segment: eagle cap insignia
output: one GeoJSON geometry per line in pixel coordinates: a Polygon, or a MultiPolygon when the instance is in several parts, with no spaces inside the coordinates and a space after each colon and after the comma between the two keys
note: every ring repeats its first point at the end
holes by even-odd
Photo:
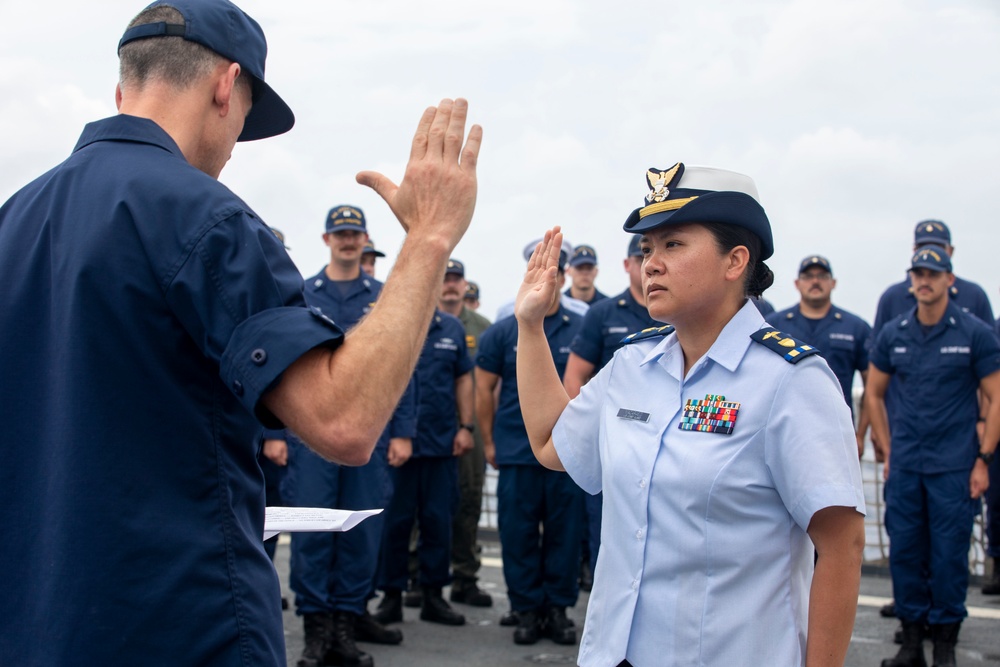
{"type": "Polygon", "coordinates": [[[684,170],[684,163],[678,163],[666,170],[661,170],[654,168],[648,168],[646,177],[650,192],[645,198],[647,205],[665,201],[668,197],[670,192],[670,188],[675,187],[683,174],[684,170]]]}

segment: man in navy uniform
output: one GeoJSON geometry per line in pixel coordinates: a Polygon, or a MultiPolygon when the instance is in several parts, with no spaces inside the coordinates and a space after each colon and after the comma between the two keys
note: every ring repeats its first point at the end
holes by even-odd
{"type": "MultiPolygon", "coordinates": [[[[481,565],[478,546],[478,528],[482,506],[483,487],[485,482],[485,458],[481,431],[474,417],[472,426],[473,448],[459,457],[459,503],[454,518],[452,536],[452,583],[450,597],[451,601],[480,607],[492,607],[492,597],[477,586],[477,574],[481,565]]],[[[451,259],[446,267],[439,307],[443,311],[457,317],[464,326],[466,349],[473,364],[478,351],[478,340],[492,323],[468,305],[468,296],[474,284],[466,281],[464,263],[456,259],[451,259]]],[[[478,302],[478,286],[474,287],[478,302]]]]}
{"type": "Polygon", "coordinates": [[[398,187],[382,175],[363,171],[357,178],[381,194],[409,233],[382,299],[349,339],[332,320],[305,305],[301,276],[279,241],[249,206],[217,180],[237,141],[260,139],[290,130],[294,115],[264,79],[266,44],[261,26],[227,0],[177,0],[149,7],[132,21],[120,42],[121,76],[115,95],[120,114],[87,125],[69,158],[20,190],[0,208],[0,310],[7,314],[0,326],[0,418],[5,430],[0,471],[0,523],[16,537],[0,546],[0,568],[9,573],[0,600],[0,665],[283,665],[286,661],[278,579],[263,547],[264,509],[263,475],[257,462],[262,426],[291,428],[326,458],[354,465],[365,463],[415,368],[447,260],[471,220],[476,192],[475,165],[482,131],[474,127],[465,146],[444,137],[463,137],[467,104],[448,100],[424,112],[411,146],[406,174],[398,187]],[[358,391],[362,375],[377,391],[358,391]]]}
{"type": "MultiPolygon", "coordinates": [[[[852,390],[855,372],[860,372],[863,384],[867,377],[868,365],[868,349],[871,327],[861,318],[832,304],[831,296],[836,284],[829,260],[819,255],[812,255],[803,259],[800,263],[795,285],[800,294],[799,304],[778,312],[768,318],[769,322],[781,331],[817,348],[837,377],[848,405],[853,411],[852,390]]],[[[859,457],[863,452],[863,433],[858,436],[859,457]]]]}
{"type": "MultiPolygon", "coordinates": [[[[642,253],[639,246],[640,235],[634,235],[629,242],[623,266],[629,278],[629,285],[621,294],[593,305],[585,315],[579,331],[573,339],[563,381],[571,398],[579,394],[580,388],[606,364],[623,344],[623,339],[629,334],[662,324],[655,321],[648,315],[642,290],[642,253]]],[[[600,543],[602,497],[600,493],[593,496],[585,494],[586,522],[584,529],[586,540],[586,569],[582,574],[583,586],[587,588],[596,564],[600,543]]]]}
{"type": "Polygon", "coordinates": [[[463,299],[465,307],[473,311],[478,311],[480,304],[480,288],[477,282],[472,281],[468,281],[468,286],[463,299]]]}
{"type": "Polygon", "coordinates": [[[565,291],[565,295],[581,301],[591,306],[608,297],[596,288],[595,281],[598,273],[596,249],[589,245],[579,245],[574,248],[569,261],[569,268],[567,272],[571,281],[570,287],[565,291]]]}
{"type": "Polygon", "coordinates": [[[902,624],[902,645],[896,657],[882,661],[883,667],[907,667],[924,664],[922,640],[923,627],[928,624],[934,644],[934,664],[940,667],[955,665],[954,647],[966,612],[965,600],[968,583],[968,552],[974,516],[981,510],[981,496],[990,483],[988,471],[1000,433],[1000,346],[990,327],[952,302],[948,296],[955,281],[948,251],[942,246],[923,245],[912,258],[910,273],[916,307],[884,324],[872,347],[866,398],[872,424],[886,458],[886,525],[892,544],[890,563],[897,614],[902,624]],[[897,379],[895,409],[889,416],[884,399],[891,375],[897,379]],[[981,418],[977,390],[983,395],[986,412],[981,418]],[[975,427],[979,418],[985,419],[981,435],[975,427]]]}
{"type": "Polygon", "coordinates": [[[415,519],[419,521],[419,537],[416,550],[422,594],[421,620],[449,625],[464,625],[465,618],[451,608],[442,596],[442,588],[451,582],[450,568],[452,523],[458,500],[458,458],[473,449],[474,416],[472,362],[466,350],[464,326],[456,317],[438,310],[433,320],[415,374],[418,403],[418,425],[411,458],[392,473],[395,479],[392,499],[387,508],[381,562],[380,587],[385,594],[375,616],[381,623],[402,622],[402,592],[407,587],[410,538],[415,519]]]}
{"type": "Polygon", "coordinates": [[[387,255],[376,249],[375,245],[372,239],[368,238],[362,251],[361,266],[361,270],[370,277],[375,277],[375,266],[377,258],[383,258],[387,255]]]}
{"type": "MultiPolygon", "coordinates": [[[[516,369],[517,322],[515,317],[508,317],[493,324],[481,337],[476,373],[476,411],[483,434],[486,460],[499,470],[497,491],[499,532],[503,554],[503,567],[511,608],[519,618],[513,641],[519,644],[534,644],[542,635],[562,644],[573,644],[576,640],[575,628],[566,615],[566,607],[575,605],[579,592],[577,576],[580,556],[583,492],[565,473],[548,470],[540,465],[532,452],[521,414],[518,396],[516,369]],[[499,384],[499,399],[495,401],[494,392],[499,384]]],[[[562,376],[570,351],[570,345],[582,321],[582,317],[563,306],[556,290],[544,326],[557,370],[562,376]]],[[[560,256],[559,282],[565,282],[563,270],[569,254],[564,250],[560,256]]]]}
{"type": "MultiPolygon", "coordinates": [[[[356,639],[392,644],[402,641],[402,633],[382,627],[365,609],[370,595],[373,591],[385,516],[379,515],[344,533],[305,532],[292,534],[289,583],[295,594],[296,613],[304,618],[305,647],[298,667],[317,667],[325,658],[335,664],[365,664],[371,657],[356,646],[356,639]]],[[[388,467],[403,465],[409,457],[417,422],[416,395],[408,390],[400,402],[366,466],[347,467],[326,461],[307,447],[292,431],[288,432],[289,464],[283,490],[287,502],[293,506],[359,510],[385,507],[392,495],[388,467]]],[[[326,217],[323,239],[330,252],[330,262],[316,275],[305,281],[306,301],[348,331],[372,310],[383,284],[361,271],[361,259],[368,237],[365,215],[358,206],[343,205],[332,208],[326,217]]]]}

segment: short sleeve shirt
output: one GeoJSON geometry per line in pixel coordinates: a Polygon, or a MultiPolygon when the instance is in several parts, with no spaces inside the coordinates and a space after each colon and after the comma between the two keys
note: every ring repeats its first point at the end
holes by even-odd
{"type": "Polygon", "coordinates": [[[17,539],[17,548],[0,550],[0,566],[9,574],[0,603],[0,664],[116,664],[128,655],[145,665],[205,664],[236,665],[284,664],[285,654],[277,577],[262,545],[264,513],[263,476],[257,461],[261,426],[282,427],[259,403],[291,363],[313,347],[338,345],[343,332],[303,300],[301,276],[272,232],[246,204],[220,183],[189,164],[174,141],[151,120],[122,115],[87,125],[71,157],[18,192],[0,210],[0,267],[5,278],[0,307],[7,315],[0,329],[0,421],[4,423],[4,463],[0,468],[0,521],[17,539]]]}
{"type": "Polygon", "coordinates": [[[804,665],[809,587],[814,551],[806,531],[815,512],[830,506],[852,507],[863,515],[865,506],[851,418],[829,366],[815,355],[793,364],[749,337],[764,324],[754,305],[748,301],[727,325],[708,352],[683,377],[683,355],[675,335],[627,344],[571,401],[552,431],[555,448],[568,474],[589,493],[604,492],[602,543],[578,661],[583,667],[614,665],[626,658],[634,665],[746,665],[748,655],[760,665],[804,665]],[[731,434],[680,429],[686,406],[706,401],[736,404],[735,424],[731,434]]]}
{"type": "Polygon", "coordinates": [[[981,379],[1000,369],[1000,345],[990,328],[976,317],[964,312],[955,304],[950,302],[943,318],[925,334],[916,318],[916,307],[887,323],[879,333],[871,352],[871,362],[880,370],[893,376],[896,382],[895,407],[890,416],[891,448],[890,466],[895,469],[928,474],[971,470],[978,452],[978,441],[975,428],[978,417],[977,390],[981,379]]]}
{"type": "Polygon", "coordinates": [[[802,314],[800,306],[796,305],[767,317],[768,321],[783,332],[818,349],[837,377],[847,404],[851,407],[852,389],[855,372],[866,372],[868,365],[868,350],[871,327],[858,316],[833,306],[823,318],[811,321],[802,314]]]}
{"type": "MultiPolygon", "coordinates": [[[[498,465],[540,465],[532,452],[522,417],[518,396],[516,366],[517,322],[515,318],[508,317],[493,324],[481,337],[477,366],[500,377],[500,391],[498,405],[494,420],[493,435],[496,448],[496,460],[498,465]]],[[[556,313],[545,318],[543,324],[559,377],[563,376],[570,351],[570,344],[580,325],[582,317],[561,307],[556,313]]]]}
{"type": "Polygon", "coordinates": [[[585,314],[582,325],[571,346],[571,351],[597,368],[603,367],[611,358],[616,350],[623,345],[625,335],[661,324],[650,317],[646,308],[635,299],[627,288],[623,293],[594,305],[585,314]]]}
{"type": "Polygon", "coordinates": [[[473,362],[468,355],[465,344],[465,329],[457,318],[439,310],[432,319],[429,331],[416,368],[417,395],[419,408],[417,435],[413,442],[413,454],[414,458],[433,457],[448,457],[453,455],[453,444],[458,426],[456,415],[457,406],[455,380],[473,369],[473,362]]]}

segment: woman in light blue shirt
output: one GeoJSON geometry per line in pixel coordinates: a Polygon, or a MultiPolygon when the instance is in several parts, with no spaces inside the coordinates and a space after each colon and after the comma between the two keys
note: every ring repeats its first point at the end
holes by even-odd
{"type": "Polygon", "coordinates": [[[643,290],[651,317],[673,325],[639,333],[570,401],[558,380],[541,326],[545,304],[550,302],[561,235],[558,227],[548,233],[532,258],[517,300],[519,330],[517,367],[523,416],[535,455],[547,467],[566,471],[589,493],[604,492],[602,543],[578,662],[585,667],[689,665],[843,665],[855,617],[864,540],[864,502],[852,422],[833,373],[815,350],[768,327],[747,296],[758,296],[774,279],[764,262],[773,252],[770,226],[750,178],[730,171],[681,165],[646,172],[650,193],[625,223],[625,231],[643,234],[643,290]]]}

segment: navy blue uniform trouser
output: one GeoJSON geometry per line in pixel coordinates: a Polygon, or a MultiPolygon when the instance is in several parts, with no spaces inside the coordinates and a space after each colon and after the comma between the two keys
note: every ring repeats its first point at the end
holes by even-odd
{"type": "MultiPolygon", "coordinates": [[[[350,530],[342,533],[313,532],[292,533],[289,583],[296,596],[296,614],[322,613],[340,610],[362,615],[373,588],[385,513],[368,518],[350,530]]],[[[291,435],[288,439],[289,467],[281,490],[290,506],[317,507],[353,510],[383,508],[387,499],[390,486],[386,453],[377,448],[368,464],[358,467],[341,466],[324,460],[291,435]]]]}
{"type": "Polygon", "coordinates": [[[504,575],[513,611],[525,611],[550,606],[567,607],[575,605],[579,591],[578,584],[584,493],[565,472],[552,471],[539,466],[500,466],[497,489],[499,534],[501,542],[504,575]]]}
{"type": "Polygon", "coordinates": [[[892,469],[885,488],[886,504],[886,526],[891,542],[890,563],[897,617],[904,621],[940,624],[961,622],[967,614],[965,604],[969,576],[968,557],[973,521],[982,503],[969,497],[969,471],[926,474],[892,469]]]}
{"type": "Polygon", "coordinates": [[[989,478],[991,483],[985,495],[987,510],[987,517],[986,529],[988,545],[986,554],[990,557],[1000,559],[1000,455],[991,464],[989,468],[989,478]]]}
{"type": "Polygon", "coordinates": [[[395,489],[387,510],[383,538],[379,587],[385,590],[403,590],[407,588],[410,539],[415,517],[419,523],[419,540],[417,546],[419,565],[419,580],[422,585],[436,588],[446,586],[451,582],[450,568],[453,518],[458,504],[458,461],[454,456],[412,458],[401,467],[390,471],[395,489]]]}

